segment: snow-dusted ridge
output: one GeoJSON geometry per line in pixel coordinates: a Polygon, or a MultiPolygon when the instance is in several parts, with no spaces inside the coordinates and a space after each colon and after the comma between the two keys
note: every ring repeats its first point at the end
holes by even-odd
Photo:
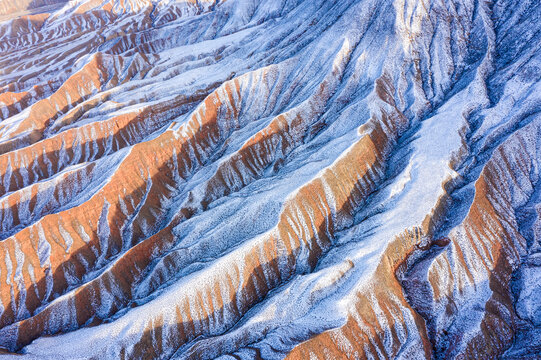
{"type": "Polygon", "coordinates": [[[177,359],[324,359],[347,358],[450,359],[537,358],[541,352],[540,264],[541,248],[541,80],[541,4],[534,0],[337,0],[208,0],[45,0],[30,3],[6,1],[0,5],[0,340],[0,358],[75,359],[177,359]]]}

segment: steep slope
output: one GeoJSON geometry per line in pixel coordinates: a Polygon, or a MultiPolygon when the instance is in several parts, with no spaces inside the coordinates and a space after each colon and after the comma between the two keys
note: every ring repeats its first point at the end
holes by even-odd
{"type": "Polygon", "coordinates": [[[541,225],[541,87],[541,6],[537,1],[301,0],[258,1],[110,0],[80,0],[64,3],[3,4],[0,28],[0,344],[6,355],[33,358],[325,359],[346,358],[458,359],[534,358],[540,354],[539,261],[541,225]],[[30,11],[47,4],[46,12],[30,11]]]}

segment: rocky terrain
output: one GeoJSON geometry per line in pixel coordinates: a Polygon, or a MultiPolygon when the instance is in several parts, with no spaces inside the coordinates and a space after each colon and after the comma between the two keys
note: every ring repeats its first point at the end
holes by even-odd
{"type": "Polygon", "coordinates": [[[534,0],[70,0],[0,0],[0,359],[541,359],[541,2],[534,0]]]}

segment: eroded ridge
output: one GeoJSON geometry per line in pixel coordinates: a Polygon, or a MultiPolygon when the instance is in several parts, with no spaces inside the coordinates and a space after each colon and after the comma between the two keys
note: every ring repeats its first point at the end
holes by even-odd
{"type": "Polygon", "coordinates": [[[534,1],[494,0],[419,1],[415,0],[266,1],[104,0],[59,1],[3,2],[0,13],[0,347],[10,355],[46,358],[313,359],[364,358],[489,359],[539,355],[540,311],[537,303],[539,271],[541,122],[539,25],[541,5],[534,1]]]}

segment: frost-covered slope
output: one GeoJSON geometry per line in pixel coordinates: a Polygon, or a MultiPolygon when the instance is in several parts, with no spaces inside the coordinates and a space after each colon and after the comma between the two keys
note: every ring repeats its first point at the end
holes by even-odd
{"type": "Polygon", "coordinates": [[[216,1],[162,0],[78,0],[60,4],[51,0],[46,13],[25,8],[0,12],[28,11],[28,15],[10,15],[0,25],[0,348],[31,358],[319,359],[352,358],[448,359],[536,358],[541,352],[541,308],[539,304],[541,271],[541,5],[538,1],[302,0],[238,0],[216,1]]]}

